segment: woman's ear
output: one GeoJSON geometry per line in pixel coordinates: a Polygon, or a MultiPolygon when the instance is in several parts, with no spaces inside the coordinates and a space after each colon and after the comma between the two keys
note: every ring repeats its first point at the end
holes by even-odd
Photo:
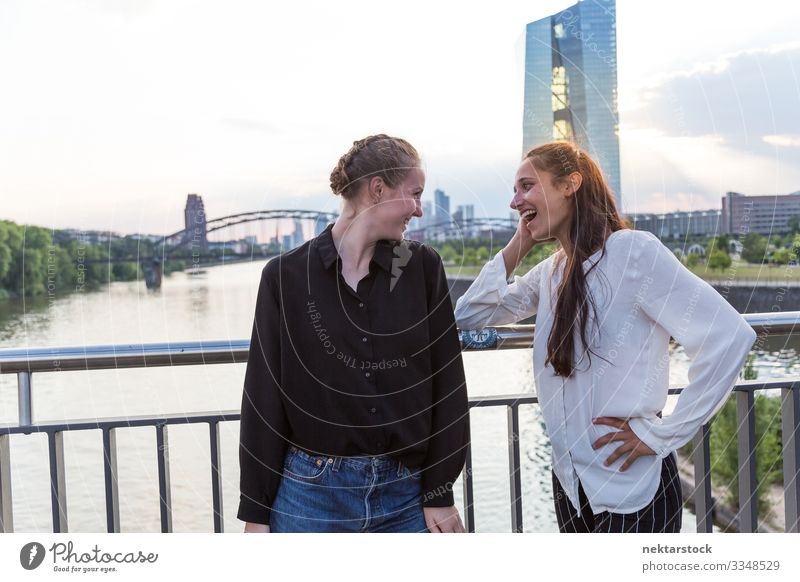
{"type": "Polygon", "coordinates": [[[373,176],[369,182],[369,192],[370,198],[375,205],[380,202],[385,184],[382,178],[377,176],[373,176]]]}
{"type": "Polygon", "coordinates": [[[570,186],[571,191],[574,195],[580,187],[582,183],[583,178],[581,173],[576,171],[571,173],[568,178],[570,186]]]}

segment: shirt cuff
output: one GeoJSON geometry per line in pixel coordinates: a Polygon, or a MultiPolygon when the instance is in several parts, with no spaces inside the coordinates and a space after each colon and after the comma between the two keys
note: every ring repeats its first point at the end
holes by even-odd
{"type": "Polygon", "coordinates": [[[455,504],[452,490],[453,484],[449,483],[450,484],[445,484],[433,490],[428,492],[423,495],[423,507],[450,507],[455,504]]]}
{"type": "Polygon", "coordinates": [[[260,503],[255,502],[248,498],[241,496],[237,515],[237,519],[245,522],[269,525],[270,519],[271,508],[267,507],[260,503]]]}

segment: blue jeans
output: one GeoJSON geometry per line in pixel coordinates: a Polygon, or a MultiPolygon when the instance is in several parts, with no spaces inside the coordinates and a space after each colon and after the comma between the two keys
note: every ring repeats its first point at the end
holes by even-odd
{"type": "Polygon", "coordinates": [[[286,454],[282,478],[271,510],[270,531],[277,532],[427,532],[423,511],[421,473],[420,469],[410,469],[388,456],[338,457],[316,456],[291,446],[286,454]]]}

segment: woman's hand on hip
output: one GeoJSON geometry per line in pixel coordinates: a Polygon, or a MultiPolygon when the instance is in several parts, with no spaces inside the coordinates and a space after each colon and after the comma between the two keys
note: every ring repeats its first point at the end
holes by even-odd
{"type": "Polygon", "coordinates": [[[244,533],[270,533],[270,529],[269,525],[257,523],[246,522],[244,533]]]}
{"type": "Polygon", "coordinates": [[[622,442],[605,462],[605,466],[609,466],[627,453],[627,458],[621,466],[619,471],[626,471],[639,457],[657,454],[652,449],[639,439],[639,438],[632,430],[626,419],[611,417],[600,417],[593,420],[593,424],[606,425],[619,429],[619,432],[611,432],[596,440],[592,446],[594,450],[612,442],[622,442]]]}
{"type": "Polygon", "coordinates": [[[465,529],[458,511],[454,505],[449,507],[424,507],[423,510],[425,521],[429,531],[433,533],[464,533],[465,529]]]}

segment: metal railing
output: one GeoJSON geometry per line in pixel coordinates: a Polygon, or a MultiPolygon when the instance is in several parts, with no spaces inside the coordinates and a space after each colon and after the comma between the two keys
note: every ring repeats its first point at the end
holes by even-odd
{"type": "MultiPolygon", "coordinates": [[[[119,428],[154,427],[156,434],[161,532],[172,532],[172,506],[170,480],[168,426],[183,424],[208,424],[214,532],[223,532],[220,423],[240,420],[240,411],[77,420],[35,423],[32,404],[33,374],[47,372],[169,366],[243,363],[247,361],[249,341],[241,340],[62,348],[0,349],[0,374],[17,374],[19,419],[18,424],[0,425],[0,533],[13,531],[10,461],[10,437],[19,434],[46,433],[48,442],[53,532],[68,532],[64,446],[63,436],[66,431],[101,430],[103,443],[107,532],[120,532],[116,434],[119,428]]],[[[737,440],[739,463],[739,511],[737,517],[740,531],[754,532],[758,526],[756,490],[754,397],[758,390],[781,389],[781,407],[785,516],[786,532],[800,532],[798,513],[800,505],[800,380],[794,380],[744,382],[735,386],[738,425],[737,440]]],[[[530,394],[470,398],[470,408],[504,406],[507,411],[511,532],[523,532],[520,444],[519,406],[538,404],[537,396],[530,394]]],[[[711,532],[714,507],[711,489],[709,425],[704,425],[695,437],[694,458],[695,489],[692,495],[695,506],[698,532],[711,532]]],[[[518,325],[461,334],[464,350],[531,348],[534,325],[518,325]]],[[[800,321],[800,312],[745,314],[746,321],[761,335],[792,335],[800,321]]],[[[475,531],[472,456],[468,448],[463,478],[464,520],[468,531],[475,531]]],[[[682,389],[671,389],[669,393],[676,394],[682,389]]]]}

